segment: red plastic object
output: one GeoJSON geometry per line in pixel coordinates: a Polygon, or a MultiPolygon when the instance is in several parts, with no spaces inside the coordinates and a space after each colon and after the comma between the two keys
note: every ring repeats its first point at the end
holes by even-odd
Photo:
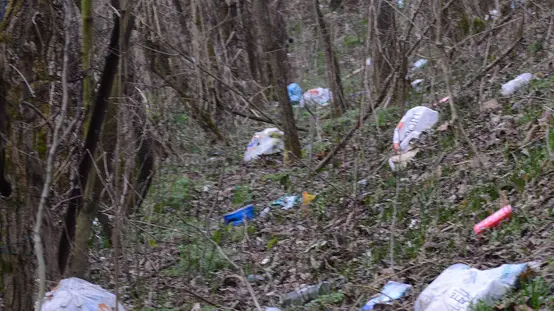
{"type": "Polygon", "coordinates": [[[484,231],[488,229],[492,228],[496,226],[503,220],[510,218],[512,213],[512,206],[508,205],[497,211],[485,219],[474,226],[474,232],[478,235],[484,231]]]}

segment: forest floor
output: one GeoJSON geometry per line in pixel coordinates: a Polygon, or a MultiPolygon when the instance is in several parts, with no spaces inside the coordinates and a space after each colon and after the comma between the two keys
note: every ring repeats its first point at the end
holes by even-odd
{"type": "MultiPolygon", "coordinates": [[[[552,117],[548,113],[553,106],[554,76],[544,59],[538,57],[526,67],[515,68],[485,93],[485,101],[495,98],[498,104],[481,105],[472,100],[457,102],[458,117],[468,139],[446,123],[450,119],[449,104],[439,106],[440,119],[435,127],[415,142],[420,151],[406,169],[397,175],[391,171],[387,162],[392,152],[393,129],[406,110],[431,99],[413,91],[409,104],[378,109],[322,173],[310,177],[311,170],[358,119],[358,111],[351,111],[337,120],[320,120],[321,141],[312,142],[313,157],[310,161],[307,156],[293,166],[285,166],[280,155],[267,156],[247,163],[241,160],[252,133],[270,126],[248,122],[238,125],[228,147],[206,145],[189,133],[181,155],[163,164],[154,183],[143,213],[130,220],[121,293],[131,310],[255,310],[253,295],[263,308],[273,306],[285,310],[357,310],[389,280],[407,283],[413,286],[411,294],[394,302],[390,310],[411,310],[420,292],[451,264],[462,263],[482,270],[506,264],[538,261],[541,265],[534,280],[522,285],[494,307],[479,306],[478,310],[545,310],[554,307],[554,137],[552,117]],[[324,281],[332,282],[332,291],[302,306],[283,308],[279,296],[324,281]],[[497,97],[499,85],[525,69],[546,72],[546,76],[510,97],[497,97]],[[477,236],[472,226],[507,204],[515,208],[512,217],[494,229],[477,236]],[[259,213],[283,195],[301,195],[305,191],[318,197],[306,207],[296,206],[288,210],[273,206],[265,218],[259,213]],[[256,207],[256,218],[246,225],[234,227],[223,225],[222,215],[251,203],[256,207]],[[252,290],[241,278],[247,276],[252,290]],[[394,251],[391,262],[391,237],[394,251]],[[396,208],[396,222],[391,221],[396,208]]],[[[94,254],[93,273],[99,278],[105,277],[110,250],[103,249],[94,254]]],[[[309,113],[298,111],[298,126],[309,128],[309,113]]],[[[301,133],[303,147],[311,143],[306,133],[301,133]]]]}

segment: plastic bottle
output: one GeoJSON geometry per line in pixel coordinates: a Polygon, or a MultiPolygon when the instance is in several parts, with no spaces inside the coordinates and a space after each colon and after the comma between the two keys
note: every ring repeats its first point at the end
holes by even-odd
{"type": "Polygon", "coordinates": [[[530,73],[524,73],[519,75],[515,78],[502,85],[501,90],[501,95],[504,96],[508,96],[513,94],[526,85],[530,83],[530,82],[534,77],[534,75],[530,73]]]}
{"type": "Polygon", "coordinates": [[[474,232],[478,235],[484,231],[488,229],[492,228],[498,225],[502,220],[510,218],[512,213],[512,206],[508,205],[497,211],[485,219],[474,226],[474,232]]]}
{"type": "Polygon", "coordinates": [[[297,305],[302,305],[312,300],[317,298],[319,295],[323,295],[329,293],[331,289],[331,282],[321,282],[323,283],[302,288],[296,291],[288,293],[282,297],[282,305],[286,307],[286,306],[297,305]]]}

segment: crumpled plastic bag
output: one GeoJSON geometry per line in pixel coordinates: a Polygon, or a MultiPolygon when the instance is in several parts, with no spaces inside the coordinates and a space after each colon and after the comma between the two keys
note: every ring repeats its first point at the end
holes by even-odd
{"type": "Polygon", "coordinates": [[[284,150],[284,143],[281,137],[285,134],[277,128],[268,128],[261,132],[256,132],[253,136],[247,147],[247,149],[244,155],[244,161],[248,162],[259,157],[260,155],[269,154],[273,154],[278,153],[284,150]]]}
{"type": "Polygon", "coordinates": [[[530,83],[533,78],[535,77],[533,74],[529,73],[524,73],[519,75],[515,78],[514,79],[509,81],[501,86],[501,95],[504,96],[508,96],[513,94],[523,87],[530,83]]]}
{"type": "Polygon", "coordinates": [[[289,99],[292,104],[299,104],[302,100],[302,91],[303,91],[299,84],[295,83],[290,83],[287,87],[289,99]]]}
{"type": "Polygon", "coordinates": [[[493,269],[483,270],[476,269],[464,264],[455,264],[450,266],[439,275],[419,296],[416,301],[414,311],[442,311],[446,310],[469,311],[472,304],[476,304],[480,300],[485,303],[492,304],[499,300],[515,286],[518,279],[529,270],[533,270],[535,263],[531,262],[519,264],[505,264],[493,269]]]}
{"type": "Polygon", "coordinates": [[[396,151],[401,152],[405,151],[409,148],[409,143],[413,138],[418,138],[421,133],[431,128],[438,120],[438,112],[429,108],[422,106],[417,106],[407,111],[394,130],[393,143],[393,147],[396,151]]]}
{"type": "Polygon", "coordinates": [[[390,165],[392,171],[397,171],[406,168],[409,162],[416,156],[420,149],[414,148],[390,157],[389,160],[389,167],[390,165]]]}
{"type": "MultiPolygon", "coordinates": [[[[115,310],[116,296],[108,291],[99,286],[78,278],[73,277],[61,280],[53,290],[46,293],[41,309],[41,311],[109,311],[115,310]]],[[[118,310],[125,311],[124,307],[118,303],[118,310]]]]}
{"type": "Polygon", "coordinates": [[[330,102],[332,99],[332,93],[329,89],[325,88],[313,88],[315,89],[311,89],[304,93],[303,97],[305,105],[306,104],[316,104],[322,106],[327,106],[330,102]]]}
{"type": "Polygon", "coordinates": [[[389,281],[383,288],[380,294],[368,301],[359,311],[365,311],[374,310],[375,305],[380,304],[390,304],[394,300],[399,299],[407,294],[411,290],[412,286],[408,284],[393,281],[389,281]]]}

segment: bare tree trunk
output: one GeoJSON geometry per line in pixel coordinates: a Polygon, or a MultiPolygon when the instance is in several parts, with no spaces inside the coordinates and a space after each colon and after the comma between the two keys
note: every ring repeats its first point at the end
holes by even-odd
{"type": "Polygon", "coordinates": [[[244,34],[245,38],[246,49],[250,72],[252,79],[257,81],[261,81],[262,74],[260,70],[261,65],[257,53],[257,48],[255,42],[254,26],[252,22],[252,13],[247,2],[243,0],[244,1],[240,1],[241,14],[243,29],[244,34]]]}
{"type": "Polygon", "coordinates": [[[320,37],[324,47],[327,66],[328,83],[333,95],[333,108],[334,116],[337,117],[341,115],[349,108],[345,100],[343,88],[340,75],[340,68],[336,57],[334,54],[330,33],[326,24],[322,13],[319,7],[319,0],[314,0],[314,9],[316,16],[320,37]]]}
{"type": "Polygon", "coordinates": [[[114,17],[115,22],[109,45],[109,50],[106,60],[100,83],[92,109],[93,109],[78,170],[78,184],[70,193],[70,198],[69,205],[65,217],[64,223],[66,230],[65,234],[61,235],[60,245],[58,257],[58,262],[59,268],[62,273],[65,271],[71,252],[71,245],[75,239],[76,218],[78,209],[83,206],[82,190],[87,188],[93,160],[91,156],[95,154],[109,101],[112,86],[117,70],[119,59],[119,39],[128,40],[135,21],[131,18],[128,25],[124,26],[127,31],[124,38],[120,38],[119,33],[120,18],[116,14],[114,17]]]}
{"type": "Polygon", "coordinates": [[[287,87],[287,72],[288,68],[287,59],[287,52],[285,46],[287,37],[282,18],[279,12],[281,1],[276,4],[277,11],[270,18],[267,0],[255,0],[255,9],[260,27],[261,33],[265,32],[264,41],[264,46],[269,55],[272,70],[275,79],[274,84],[280,105],[281,117],[285,134],[285,153],[284,158],[286,163],[294,162],[296,158],[300,158],[301,154],[300,144],[292,107],[289,101],[287,87]]]}
{"type": "Polygon", "coordinates": [[[372,39],[374,42],[372,51],[373,75],[374,90],[379,93],[384,82],[391,72],[394,66],[395,54],[395,42],[396,38],[394,9],[388,0],[372,0],[376,14],[372,19],[374,20],[374,35],[372,39]]]}
{"type": "MultiPolygon", "coordinates": [[[[39,19],[34,20],[44,36],[52,36],[51,27],[55,29],[58,20],[51,20],[49,4],[45,2],[39,3],[22,2],[10,0],[0,27],[0,36],[10,40],[3,40],[0,49],[0,209],[0,244],[2,248],[0,255],[0,291],[5,310],[24,311],[33,310],[36,290],[36,262],[34,254],[32,229],[35,224],[35,219],[45,175],[43,160],[47,149],[51,132],[51,123],[45,124],[45,117],[41,112],[43,99],[49,97],[51,82],[38,81],[49,75],[47,71],[39,71],[47,62],[46,51],[49,47],[43,44],[33,30],[33,13],[44,12],[39,19]],[[37,150],[37,146],[41,147],[44,151],[37,150]]],[[[52,217],[41,217],[40,239],[44,250],[45,271],[46,279],[56,279],[58,275],[55,263],[56,238],[58,233],[55,229],[52,217]]],[[[50,202],[46,202],[45,208],[50,208],[50,202]]],[[[48,109],[56,110],[51,105],[48,109]]]]}

